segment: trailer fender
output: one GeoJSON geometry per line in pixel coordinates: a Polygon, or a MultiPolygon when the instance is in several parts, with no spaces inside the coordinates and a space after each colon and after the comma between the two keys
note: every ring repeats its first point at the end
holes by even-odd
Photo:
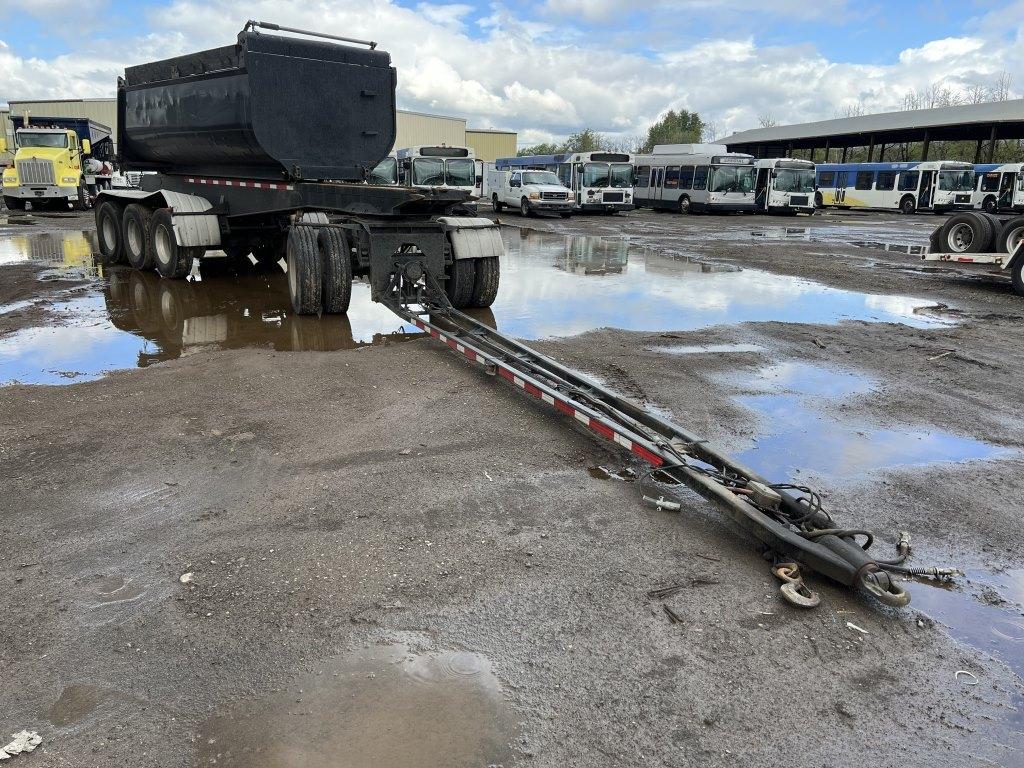
{"type": "Polygon", "coordinates": [[[492,220],[481,217],[440,217],[436,220],[441,224],[451,243],[454,259],[478,259],[504,256],[505,252],[499,228],[492,220]]]}
{"type": "Polygon", "coordinates": [[[206,212],[212,210],[213,205],[203,197],[166,190],[151,191],[127,189],[102,190],[98,196],[98,202],[107,199],[115,199],[123,204],[128,201],[143,204],[151,208],[171,208],[176,244],[187,247],[198,246],[209,248],[219,248],[221,244],[219,217],[215,214],[206,212]]]}

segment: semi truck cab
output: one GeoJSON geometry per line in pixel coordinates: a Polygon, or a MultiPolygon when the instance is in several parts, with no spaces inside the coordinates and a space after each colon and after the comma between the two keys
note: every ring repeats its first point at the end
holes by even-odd
{"type": "MultiPolygon", "coordinates": [[[[2,193],[6,208],[13,210],[22,210],[35,204],[56,203],[83,210],[89,207],[91,196],[98,188],[107,186],[113,172],[112,164],[106,159],[111,153],[109,128],[89,120],[62,118],[37,118],[37,124],[20,127],[15,134],[16,148],[13,167],[3,170],[2,193]]],[[[6,140],[0,137],[0,151],[7,151],[6,140]]]]}

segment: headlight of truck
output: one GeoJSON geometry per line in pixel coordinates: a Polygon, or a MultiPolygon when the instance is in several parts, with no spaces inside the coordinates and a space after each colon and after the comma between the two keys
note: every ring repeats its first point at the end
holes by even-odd
{"type": "Polygon", "coordinates": [[[540,193],[535,191],[536,192],[531,192],[528,194],[528,198],[532,200],[540,199],[541,196],[540,193]]]}
{"type": "Polygon", "coordinates": [[[61,184],[77,184],[79,178],[75,177],[65,177],[67,176],[61,178],[61,184]]]}
{"type": "Polygon", "coordinates": [[[3,184],[10,186],[17,186],[18,184],[16,169],[12,167],[4,169],[3,174],[3,184]]]}

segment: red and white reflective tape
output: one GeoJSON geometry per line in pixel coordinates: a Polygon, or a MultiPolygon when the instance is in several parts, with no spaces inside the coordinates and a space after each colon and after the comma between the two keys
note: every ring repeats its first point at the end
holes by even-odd
{"type": "Polygon", "coordinates": [[[551,405],[560,411],[572,417],[606,439],[610,440],[623,447],[655,467],[661,466],[665,463],[663,458],[619,431],[610,423],[600,420],[577,408],[570,402],[553,395],[522,378],[512,369],[507,367],[497,360],[486,357],[427,324],[414,316],[411,320],[414,325],[473,361],[483,365],[495,365],[499,375],[531,395],[551,405]]]}
{"type": "Polygon", "coordinates": [[[282,191],[293,191],[295,186],[291,185],[269,182],[251,181],[228,179],[213,179],[194,177],[188,177],[187,182],[192,183],[207,185],[244,188],[277,190],[282,191]]]}

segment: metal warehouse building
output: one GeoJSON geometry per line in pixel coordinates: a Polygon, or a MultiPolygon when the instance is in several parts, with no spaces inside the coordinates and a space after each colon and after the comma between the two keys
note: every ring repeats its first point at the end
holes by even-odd
{"type": "MultiPolygon", "coordinates": [[[[396,147],[436,144],[445,144],[451,146],[470,146],[482,160],[492,161],[498,157],[515,155],[517,136],[515,132],[495,131],[487,129],[468,129],[464,118],[398,110],[396,147]]],[[[30,119],[34,116],[69,117],[87,117],[111,128],[116,138],[116,98],[33,101],[10,101],[10,114],[0,113],[0,123],[8,137],[8,144],[13,144],[14,125],[20,125],[24,113],[28,111],[30,119]]],[[[9,160],[10,156],[0,155],[0,161],[9,160]]]]}

